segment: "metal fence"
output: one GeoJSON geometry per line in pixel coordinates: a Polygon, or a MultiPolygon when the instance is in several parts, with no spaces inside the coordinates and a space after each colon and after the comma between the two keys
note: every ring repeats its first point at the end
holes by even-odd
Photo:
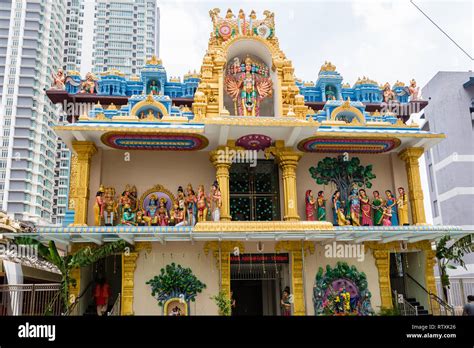
{"type": "MultiPolygon", "coordinates": [[[[448,290],[448,303],[453,306],[457,315],[462,314],[462,310],[463,306],[467,303],[467,295],[474,295],[474,277],[460,277],[458,278],[450,278],[450,282],[451,284],[448,290]]],[[[440,278],[436,276],[436,281],[437,291],[440,296],[443,294],[440,278]]]]}
{"type": "Polygon", "coordinates": [[[33,284],[11,285],[0,285],[0,316],[9,316],[30,315],[34,316],[51,315],[61,315],[61,300],[60,284],[33,284]]]}

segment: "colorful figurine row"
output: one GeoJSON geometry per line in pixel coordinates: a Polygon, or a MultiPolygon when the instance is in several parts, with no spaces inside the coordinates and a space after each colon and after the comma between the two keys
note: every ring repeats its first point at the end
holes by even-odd
{"type": "Polygon", "coordinates": [[[208,196],[205,192],[204,186],[200,185],[196,194],[191,184],[187,184],[186,193],[180,185],[177,191],[177,198],[175,202],[167,202],[170,198],[165,194],[159,196],[159,192],[152,193],[142,202],[143,208],[138,201],[136,187],[127,185],[121,196],[117,200],[115,197],[115,189],[111,187],[105,188],[102,184],[96,195],[94,207],[94,223],[97,227],[102,225],[109,226],[119,225],[128,226],[183,226],[187,225],[192,226],[199,222],[211,220],[216,221],[220,221],[220,211],[222,204],[222,197],[219,186],[216,180],[211,187],[211,192],[208,196]]]}
{"type": "MultiPolygon", "coordinates": [[[[408,217],[408,198],[403,187],[398,187],[399,197],[395,197],[390,190],[385,190],[386,199],[381,198],[379,191],[374,191],[372,200],[368,197],[365,189],[352,188],[347,204],[341,198],[340,190],[336,190],[332,196],[333,214],[333,219],[334,225],[345,226],[343,225],[364,226],[403,226],[409,224],[408,217]]],[[[305,199],[306,207],[306,219],[309,221],[326,221],[326,201],[323,190],[318,192],[317,198],[314,197],[311,190],[307,190],[305,199]]]]}

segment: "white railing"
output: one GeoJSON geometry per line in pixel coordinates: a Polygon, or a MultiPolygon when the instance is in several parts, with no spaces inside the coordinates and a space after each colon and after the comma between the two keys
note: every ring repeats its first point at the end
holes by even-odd
{"type": "Polygon", "coordinates": [[[22,284],[20,285],[0,285],[0,316],[10,315],[14,316],[29,315],[33,316],[54,315],[61,315],[61,284],[22,284]]]}
{"type": "Polygon", "coordinates": [[[121,314],[121,294],[119,293],[115,302],[112,308],[108,313],[109,316],[120,316],[121,314]]]}
{"type": "MultiPolygon", "coordinates": [[[[461,315],[463,306],[467,303],[467,295],[474,295],[474,277],[451,277],[450,280],[451,285],[448,291],[448,297],[447,301],[450,305],[454,307],[456,315],[461,315]]],[[[436,285],[438,294],[443,295],[443,290],[441,284],[440,278],[436,276],[436,285]]]]}

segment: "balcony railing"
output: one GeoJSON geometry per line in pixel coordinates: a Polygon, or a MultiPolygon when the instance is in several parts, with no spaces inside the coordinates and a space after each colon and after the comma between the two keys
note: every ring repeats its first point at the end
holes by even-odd
{"type": "Polygon", "coordinates": [[[10,285],[0,285],[0,316],[10,315],[17,316],[29,315],[32,316],[55,315],[61,315],[62,306],[61,299],[60,284],[53,283],[55,284],[32,284],[10,285]]]}

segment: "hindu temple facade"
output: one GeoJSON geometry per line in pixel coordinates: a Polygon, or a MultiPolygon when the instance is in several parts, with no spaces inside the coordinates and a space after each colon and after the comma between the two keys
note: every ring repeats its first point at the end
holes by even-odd
{"type": "MultiPolygon", "coordinates": [[[[87,245],[93,246],[124,238],[132,247],[131,251],[107,261],[104,269],[115,296],[120,295],[122,315],[170,314],[174,305],[193,315],[214,315],[219,312],[211,298],[221,291],[236,300],[236,314],[288,314],[299,315],[330,314],[341,310],[328,304],[337,297],[347,298],[347,312],[368,315],[393,307],[397,294],[416,299],[429,313],[440,313],[441,305],[432,298],[436,291],[433,269],[435,257],[431,242],[444,234],[461,235],[466,232],[454,226],[430,226],[426,224],[418,160],[421,155],[444,138],[444,134],[422,131],[417,124],[406,122],[412,112],[417,112],[427,105],[418,92],[415,81],[381,85],[365,77],[349,86],[331,62],[323,63],[316,82],[304,82],[296,78],[289,52],[282,52],[276,35],[274,14],[268,10],[258,19],[255,12],[234,14],[229,9],[224,16],[216,9],[210,11],[212,32],[199,73],[189,73],[182,79],[168,77],[162,61],[154,56],[149,58],[138,76],[127,77],[114,69],[97,76],[90,74],[84,80],[75,72],[63,73],[46,95],[54,102],[72,101],[82,112],[70,114],[70,123],[56,127],[56,132],[73,152],[70,183],[68,225],[60,228],[43,228],[37,233],[47,239],[49,234],[73,252],[87,245]],[[179,294],[170,295],[160,308],[147,282],[172,262],[187,267],[207,286],[192,302],[181,300],[179,294]],[[283,301],[281,295],[287,287],[289,291],[283,301]]],[[[77,286],[70,291],[77,296],[94,277],[94,268],[74,270],[77,286]]]]}

